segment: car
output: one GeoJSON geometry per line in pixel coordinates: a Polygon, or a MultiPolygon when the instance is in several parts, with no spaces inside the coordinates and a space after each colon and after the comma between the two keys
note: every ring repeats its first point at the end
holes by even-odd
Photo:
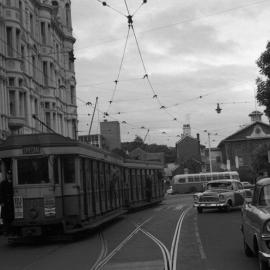
{"type": "Polygon", "coordinates": [[[254,185],[247,181],[242,181],[244,182],[241,182],[244,188],[249,189],[253,189],[254,187],[254,185]]]}
{"type": "Polygon", "coordinates": [[[242,206],[244,202],[246,197],[250,194],[250,191],[243,188],[243,186],[239,180],[229,179],[224,179],[220,180],[216,180],[210,181],[206,184],[205,191],[200,193],[195,193],[193,196],[194,201],[194,205],[197,209],[198,213],[202,213],[204,209],[210,209],[217,208],[215,209],[230,211],[231,207],[242,206]]]}
{"type": "Polygon", "coordinates": [[[241,229],[243,237],[243,245],[244,253],[249,257],[253,255],[258,256],[259,268],[263,270],[270,269],[270,178],[263,178],[256,183],[254,189],[253,196],[251,202],[245,202],[242,208],[242,212],[241,229]]]}

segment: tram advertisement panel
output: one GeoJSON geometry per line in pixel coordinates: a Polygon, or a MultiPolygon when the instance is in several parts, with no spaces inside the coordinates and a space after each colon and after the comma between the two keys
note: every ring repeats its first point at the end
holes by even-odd
{"type": "Polygon", "coordinates": [[[15,219],[22,219],[24,218],[23,213],[23,197],[19,196],[16,196],[13,198],[14,202],[14,215],[15,219]]]}

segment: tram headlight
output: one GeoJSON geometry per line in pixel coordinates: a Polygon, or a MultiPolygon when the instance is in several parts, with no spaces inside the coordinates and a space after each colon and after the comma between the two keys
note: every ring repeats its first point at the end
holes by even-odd
{"type": "Polygon", "coordinates": [[[225,202],[225,200],[226,200],[224,195],[222,194],[220,194],[219,197],[219,201],[221,202],[225,202]]]}

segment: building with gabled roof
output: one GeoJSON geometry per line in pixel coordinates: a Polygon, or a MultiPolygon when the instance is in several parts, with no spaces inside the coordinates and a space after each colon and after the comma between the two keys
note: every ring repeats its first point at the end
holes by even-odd
{"type": "Polygon", "coordinates": [[[255,172],[252,166],[253,158],[255,153],[264,146],[266,150],[270,145],[270,125],[261,121],[262,112],[255,111],[248,115],[251,117],[251,123],[243,128],[224,139],[219,143],[218,147],[221,151],[222,155],[222,162],[224,167],[228,170],[238,170],[241,180],[249,181],[253,182],[258,172],[255,172]]]}
{"type": "Polygon", "coordinates": [[[183,133],[181,136],[181,138],[176,144],[177,163],[179,166],[174,174],[177,173],[183,173],[188,170],[188,173],[198,173],[202,171],[202,167],[201,148],[199,134],[197,134],[197,138],[192,137],[191,134],[191,129],[189,124],[184,124],[183,127],[183,133]]]}

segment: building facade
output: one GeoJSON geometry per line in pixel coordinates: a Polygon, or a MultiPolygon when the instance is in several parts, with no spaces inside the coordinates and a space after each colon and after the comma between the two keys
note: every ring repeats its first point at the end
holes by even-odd
{"type": "Polygon", "coordinates": [[[202,167],[201,148],[199,134],[197,134],[197,138],[193,138],[191,135],[191,129],[189,124],[185,124],[184,126],[183,124],[183,133],[181,136],[181,138],[176,144],[177,163],[179,166],[174,173],[176,174],[187,173],[198,173],[202,171],[202,167]]]}
{"type": "Polygon", "coordinates": [[[116,149],[121,149],[121,144],[120,129],[120,125],[118,121],[105,121],[100,123],[100,133],[104,139],[105,141],[106,148],[111,151],[111,150],[116,149]]]}
{"type": "Polygon", "coordinates": [[[0,0],[0,123],[0,138],[4,139],[11,134],[21,134],[45,132],[52,130],[67,137],[76,138],[77,133],[76,83],[75,79],[73,47],[75,40],[72,34],[71,11],[71,5],[69,0],[50,1],[46,0],[0,0]]]}
{"type": "Polygon", "coordinates": [[[80,141],[84,143],[90,144],[94,146],[102,149],[106,149],[105,141],[102,135],[98,134],[92,134],[90,135],[84,135],[78,136],[79,141],[80,141]]]}
{"type": "MultiPolygon", "coordinates": [[[[223,167],[229,170],[237,170],[239,173],[241,181],[248,181],[253,182],[258,175],[259,171],[255,171],[254,167],[254,163],[258,154],[264,152],[266,164],[269,164],[269,156],[267,157],[270,146],[270,125],[265,123],[261,121],[261,117],[262,113],[255,111],[249,115],[251,118],[251,123],[223,140],[219,143],[218,148],[221,150],[222,156],[223,167]]],[[[259,161],[262,162],[263,160],[259,161]]]]}

